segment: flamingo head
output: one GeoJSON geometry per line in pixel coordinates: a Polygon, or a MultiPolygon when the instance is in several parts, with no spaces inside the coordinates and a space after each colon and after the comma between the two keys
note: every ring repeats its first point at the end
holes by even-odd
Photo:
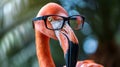
{"type": "MultiPolygon", "coordinates": [[[[36,17],[36,18],[33,19],[34,23],[33,26],[34,24],[34,29],[37,30],[50,38],[56,39],[59,40],[61,48],[63,49],[64,55],[66,62],[66,66],[76,67],[75,66],[77,61],[78,51],[78,40],[73,31],[68,22],[69,21],[68,18],[68,14],[64,8],[59,5],[55,3],[48,3],[47,5],[43,6],[39,12],[38,13],[36,17]]],[[[77,18],[80,19],[77,21],[81,20],[81,18],[77,18]]],[[[80,23],[79,21],[78,23],[80,23]]]]}

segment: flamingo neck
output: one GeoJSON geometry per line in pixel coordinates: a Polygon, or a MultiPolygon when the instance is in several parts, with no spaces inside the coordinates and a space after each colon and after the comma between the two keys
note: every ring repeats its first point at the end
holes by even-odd
{"type": "Polygon", "coordinates": [[[36,48],[37,56],[40,67],[55,67],[55,64],[54,63],[50,52],[49,41],[50,38],[46,36],[38,31],[35,31],[36,43],[36,48]]]}

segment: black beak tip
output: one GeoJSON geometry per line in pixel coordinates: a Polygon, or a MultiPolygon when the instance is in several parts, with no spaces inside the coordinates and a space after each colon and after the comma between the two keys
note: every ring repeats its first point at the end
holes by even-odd
{"type": "Polygon", "coordinates": [[[66,65],[68,67],[75,67],[77,62],[78,57],[78,53],[79,49],[78,51],[79,47],[78,44],[76,44],[71,41],[69,41],[69,46],[66,56],[65,55],[66,65]]]}

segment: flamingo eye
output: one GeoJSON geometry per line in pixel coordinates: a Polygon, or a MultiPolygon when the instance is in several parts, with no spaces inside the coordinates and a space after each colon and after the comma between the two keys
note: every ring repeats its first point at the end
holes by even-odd
{"type": "Polygon", "coordinates": [[[53,19],[52,17],[48,17],[47,19],[50,23],[51,21],[52,23],[53,19]]]}

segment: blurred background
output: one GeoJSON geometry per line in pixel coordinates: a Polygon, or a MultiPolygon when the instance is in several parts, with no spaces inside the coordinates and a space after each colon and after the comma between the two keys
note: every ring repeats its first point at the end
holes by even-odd
{"type": "MultiPolygon", "coordinates": [[[[0,67],[39,67],[36,55],[35,42],[34,31],[32,27],[32,21],[31,19],[36,16],[41,7],[50,2],[55,2],[59,4],[65,8],[69,14],[70,15],[76,14],[80,14],[85,16],[85,23],[83,29],[76,31],[74,31],[79,40],[79,60],[92,59],[96,61],[98,63],[102,64],[106,67],[120,67],[120,0],[72,0],[0,0],[0,67]]],[[[50,45],[52,56],[57,67],[60,67],[64,65],[65,63],[62,50],[61,49],[58,41],[51,39],[50,45]]]]}

